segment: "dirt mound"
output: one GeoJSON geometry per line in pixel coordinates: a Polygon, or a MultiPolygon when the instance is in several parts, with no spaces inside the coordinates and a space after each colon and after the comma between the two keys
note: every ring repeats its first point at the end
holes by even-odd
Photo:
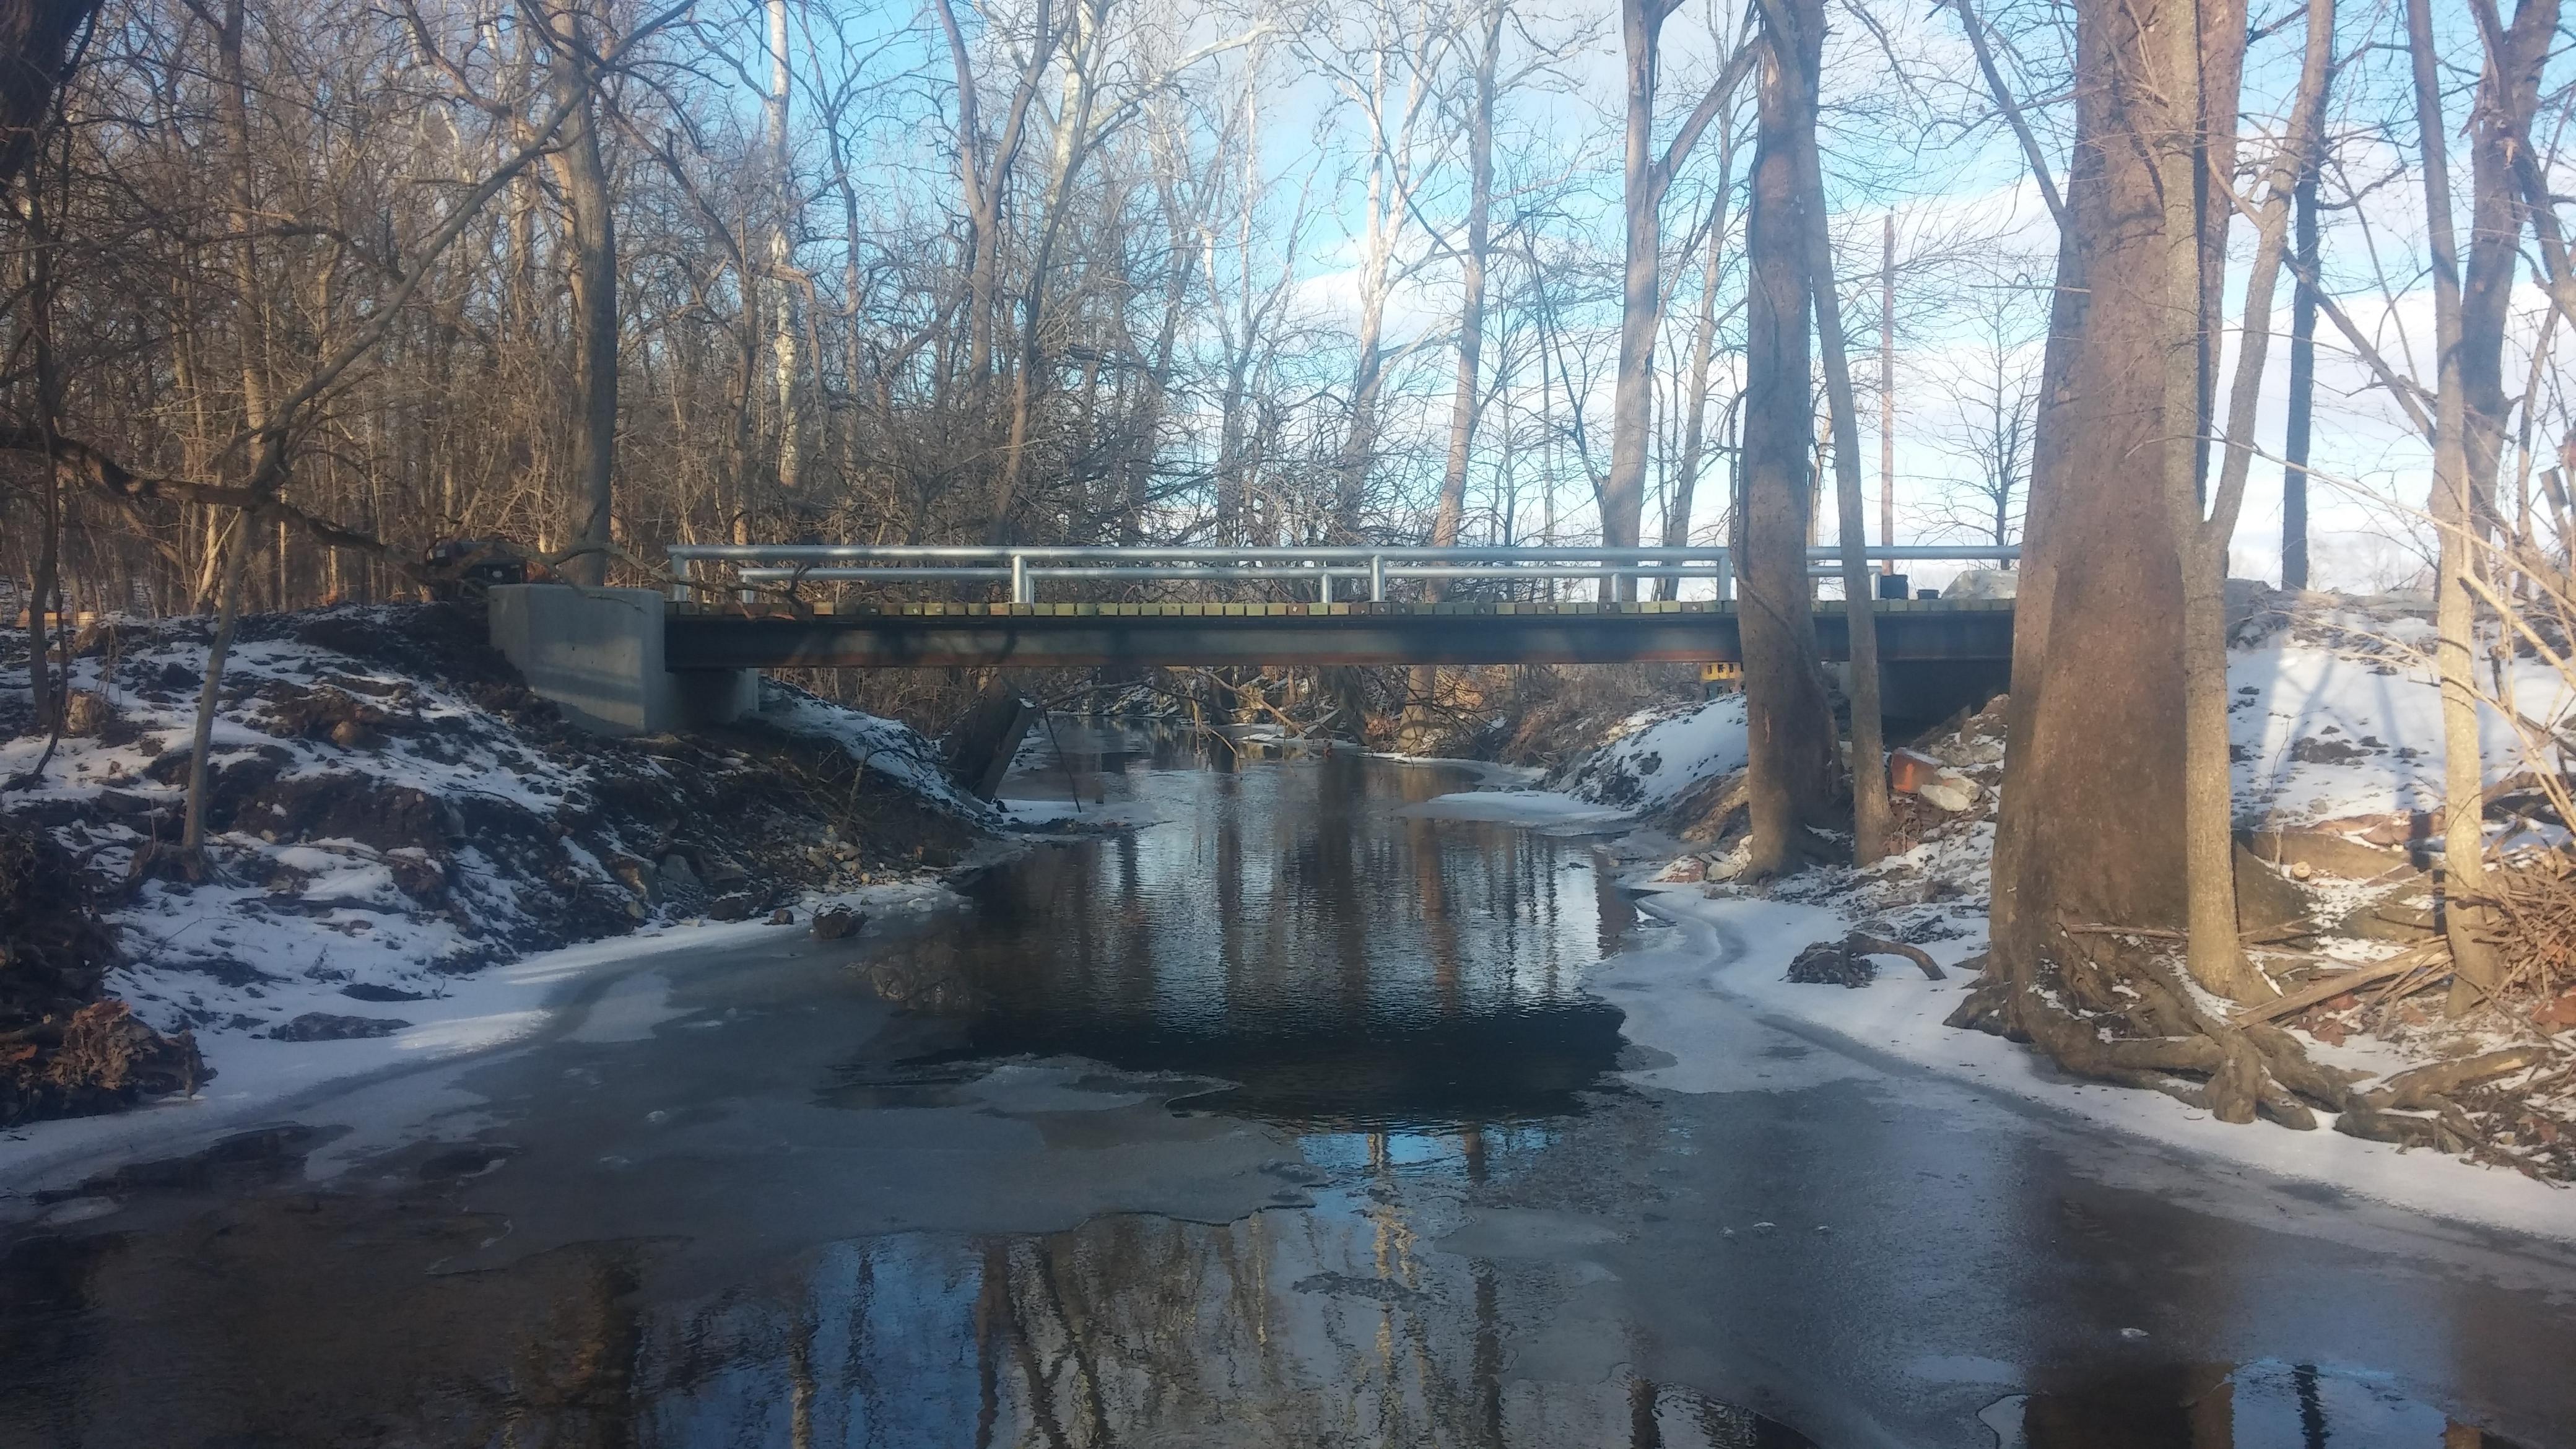
{"type": "Polygon", "coordinates": [[[124,1002],[97,999],[101,981],[116,956],[113,934],[97,916],[68,854],[36,833],[0,824],[0,1127],[36,1117],[78,1115],[110,1109],[147,1095],[190,1090],[208,1076],[188,1031],[167,1038],[134,1018],[124,1002]]]}

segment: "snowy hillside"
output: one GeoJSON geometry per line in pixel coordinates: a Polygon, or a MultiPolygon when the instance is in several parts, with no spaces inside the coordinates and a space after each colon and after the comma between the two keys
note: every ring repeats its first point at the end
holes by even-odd
{"type": "Polygon", "coordinates": [[[1731,693],[1711,702],[1658,706],[1634,713],[1595,748],[1581,754],[1544,779],[1544,786],[1584,801],[1646,814],[1672,801],[1699,782],[1743,770],[1747,759],[1747,731],[1743,696],[1731,693]]]}
{"type": "MultiPolygon", "coordinates": [[[[458,977],[501,960],[681,918],[755,918],[812,892],[886,882],[950,861],[991,817],[945,778],[933,744],[912,730],[767,682],[760,716],[707,738],[609,741],[570,730],[484,642],[479,621],[457,608],[354,608],[245,620],[214,731],[209,801],[212,878],[191,884],[176,862],[193,709],[209,636],[203,621],[94,626],[76,644],[74,729],[58,746],[13,726],[0,732],[0,780],[19,780],[0,805],[68,850],[119,936],[125,963],[107,983],[155,1027],[194,1028],[218,1072],[227,1035],[303,1040],[394,1034],[409,1025],[404,1005],[444,996],[458,977]]],[[[28,697],[24,647],[0,663],[0,699],[23,713],[28,697]]]]}

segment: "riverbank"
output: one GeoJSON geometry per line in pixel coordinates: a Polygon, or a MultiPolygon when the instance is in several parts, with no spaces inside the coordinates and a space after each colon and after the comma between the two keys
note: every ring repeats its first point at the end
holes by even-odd
{"type": "MultiPolygon", "coordinates": [[[[461,605],[344,608],[245,620],[229,665],[211,742],[206,860],[196,869],[177,854],[196,692],[208,648],[207,621],[105,622],[72,644],[70,723],[59,740],[29,732],[25,643],[0,662],[0,820],[63,877],[51,891],[10,908],[39,927],[93,918],[114,940],[114,958],[62,990],[19,1001],[0,1034],[18,1045],[22,1082],[59,1077],[65,1022],[99,992],[129,1005],[135,1021],[199,1053],[214,1082],[238,1072],[254,1096],[322,1061],[379,1060],[484,1036],[509,991],[486,974],[570,946],[706,921],[807,923],[819,912],[931,885],[1001,824],[999,815],[949,782],[932,743],[909,728],[764,680],[759,713],[701,736],[610,740],[576,731],[527,691],[461,605]]],[[[144,1094],[139,1083],[116,1090],[0,1092],[0,1122],[113,1106],[144,1094]]]]}
{"type": "MultiPolygon", "coordinates": [[[[1470,793],[1417,807],[1437,817],[1513,821],[1538,829],[1630,829],[1653,855],[1628,875],[1649,909],[1724,944],[1723,964],[1666,965],[1655,989],[1619,999],[1634,1024],[1696,1071],[1689,1048],[1711,992],[1747,1008],[2120,1131],[2466,1221],[2565,1238],[2576,1231],[2576,1058],[2564,1030],[2576,1016],[2536,999],[2449,1019],[2428,991],[2438,980],[2365,975],[2343,995],[2321,985],[2430,941],[2431,877],[2405,844],[2438,801],[2441,745],[2437,692],[2423,658],[2419,601],[2247,595],[2230,660],[2240,837],[2239,896],[2267,927],[2253,953],[2285,1001],[2272,1018],[2309,1057],[2371,1094],[2410,1071],[2475,1059],[2505,1064],[2402,1123],[2324,1112],[2319,1132],[2228,1126],[2167,1095],[2075,1080],[2024,1045],[1965,1028],[1983,1015],[1962,1005],[1984,962],[1996,806],[2005,770],[2002,700],[1910,741],[1912,788],[1897,794],[1897,852],[1865,871],[1828,866],[1775,882],[1741,885],[1743,716],[1739,698],[1638,711],[1530,789],[1470,793]],[[1937,983],[1895,953],[1846,948],[1855,931],[1920,952],[1945,974],[1937,983]],[[2416,1141],[2362,1140],[2396,1127],[2416,1141]]],[[[2516,754],[2510,726],[2490,714],[2491,836],[2502,842],[2555,838],[2512,811],[2516,754]]],[[[2524,689],[2536,718],[2555,717],[2555,676],[2536,669],[2524,689]]]]}
{"type": "MultiPolygon", "coordinates": [[[[2441,1221],[2084,1122],[1735,1001],[1709,930],[1668,923],[1632,886],[1678,845],[1431,818],[1415,810],[1493,774],[1312,745],[1211,753],[1198,731],[1063,728],[1028,756],[1002,793],[1161,822],[1034,845],[955,883],[964,907],[841,942],[751,924],[672,929],[565,972],[552,1015],[504,1048],[325,1087],[188,1160],[145,1154],[40,1205],[49,1221],[0,1230],[0,1336],[24,1347],[0,1404],[0,1441],[115,1445],[221,1438],[320,1449],[453,1443],[1043,1443],[1051,1437],[1194,1445],[1491,1443],[1557,1449],[1652,1441],[1674,1446],[2275,1445],[2304,1424],[2338,1445],[2422,1445],[2470,1423],[2537,1447],[2576,1418],[2564,1357],[2576,1248],[2441,1221]]],[[[176,1117],[157,1109],[52,1130],[176,1117]]]]}

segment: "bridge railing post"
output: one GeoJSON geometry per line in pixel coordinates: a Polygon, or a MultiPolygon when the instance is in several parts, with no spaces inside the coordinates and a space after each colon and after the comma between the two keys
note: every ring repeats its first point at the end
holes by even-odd
{"type": "Polygon", "coordinates": [[[1011,577],[1011,601],[1015,604],[1031,604],[1035,602],[1033,581],[1030,576],[1026,555],[1014,550],[1009,556],[1011,577]]]}
{"type": "Polygon", "coordinates": [[[1372,554],[1369,564],[1370,602],[1381,603],[1386,602],[1386,564],[1383,554],[1372,554]]]}

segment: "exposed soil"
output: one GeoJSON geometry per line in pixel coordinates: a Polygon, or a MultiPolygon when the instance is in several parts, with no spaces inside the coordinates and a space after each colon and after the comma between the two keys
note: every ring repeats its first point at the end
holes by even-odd
{"type": "Polygon", "coordinates": [[[67,854],[37,833],[0,818],[0,1127],[39,1117],[78,1115],[113,1109],[147,1095],[189,1090],[208,1075],[189,1031],[166,1037],[135,1019],[123,1002],[100,999],[103,976],[116,959],[113,933],[100,919],[67,854]]]}

